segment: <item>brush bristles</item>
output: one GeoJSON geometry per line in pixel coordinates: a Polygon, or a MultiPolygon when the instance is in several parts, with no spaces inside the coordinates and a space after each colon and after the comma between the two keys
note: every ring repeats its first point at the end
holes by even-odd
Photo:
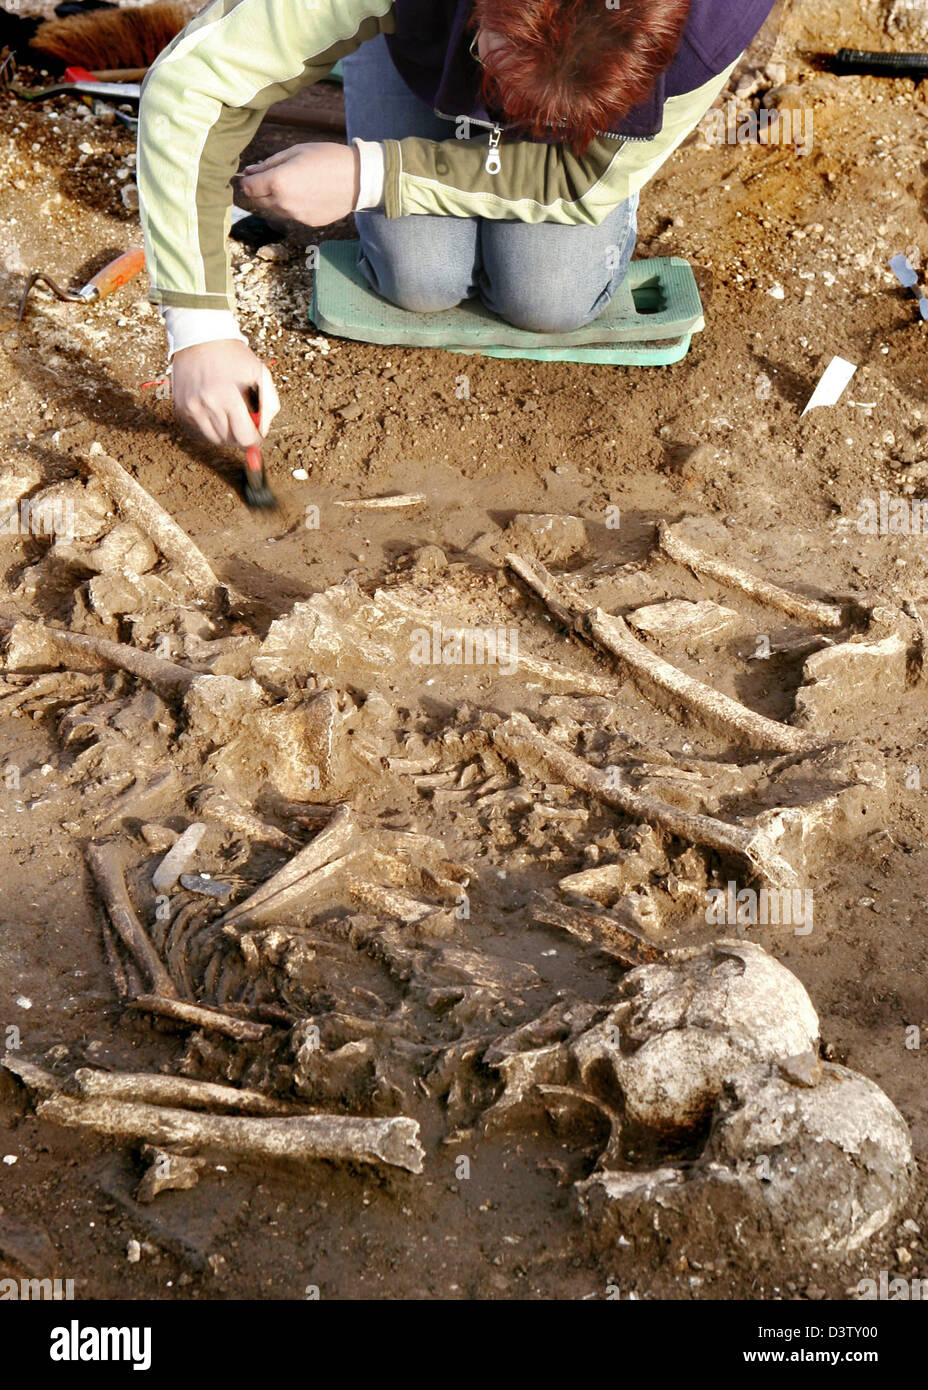
{"type": "Polygon", "coordinates": [[[94,70],[148,67],[183,28],[190,17],[190,6],[168,0],[157,0],[153,3],[134,9],[96,11],[43,22],[30,42],[30,47],[66,63],[94,70]]]}

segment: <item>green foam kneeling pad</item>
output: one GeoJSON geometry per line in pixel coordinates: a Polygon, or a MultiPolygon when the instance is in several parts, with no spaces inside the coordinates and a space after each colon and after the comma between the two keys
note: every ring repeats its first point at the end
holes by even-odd
{"type": "Polygon", "coordinates": [[[328,334],[371,343],[436,348],[487,356],[629,365],[668,365],[686,356],[692,335],[704,327],[703,309],[692,269],[686,260],[672,258],[632,261],[626,278],[603,313],[588,326],[562,334],[532,332],[511,326],[485,308],[477,298],[445,311],[423,314],[401,309],[375,293],[358,267],[358,240],[326,242],[320,247],[310,311],[311,322],[328,334]]]}

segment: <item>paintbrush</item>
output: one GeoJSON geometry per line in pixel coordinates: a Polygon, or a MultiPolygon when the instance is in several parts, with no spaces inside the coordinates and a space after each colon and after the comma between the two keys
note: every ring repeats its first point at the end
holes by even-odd
{"type": "MultiPolygon", "coordinates": [[[[244,488],[244,497],[248,506],[254,508],[274,508],[277,504],[275,496],[267,483],[261,446],[256,444],[246,448],[246,458],[244,488]]],[[[257,429],[260,423],[260,404],[257,388],[252,388],[249,394],[249,415],[257,429]]]]}

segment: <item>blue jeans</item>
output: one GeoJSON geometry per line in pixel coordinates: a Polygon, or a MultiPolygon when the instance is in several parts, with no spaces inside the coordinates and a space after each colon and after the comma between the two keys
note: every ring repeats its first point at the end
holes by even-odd
{"type": "MultiPolygon", "coordinates": [[[[637,238],[637,193],[613,210],[598,227],[418,214],[391,219],[372,209],[354,214],[360,240],[359,265],[374,289],[393,304],[417,312],[437,312],[479,295],[485,306],[513,326],[538,332],[565,333],[588,324],[602,312],[625,277],[637,238]]],[[[410,91],[394,67],[383,35],[366,42],[343,62],[348,137],[373,141],[414,136],[439,141],[452,137],[453,128],[410,91]]]]}

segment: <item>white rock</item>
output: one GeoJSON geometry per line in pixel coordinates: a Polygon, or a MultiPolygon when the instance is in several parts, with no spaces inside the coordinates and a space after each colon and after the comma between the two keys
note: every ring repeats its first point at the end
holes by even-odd
{"type": "Polygon", "coordinates": [[[694,601],[676,599],[639,608],[627,615],[627,621],[638,630],[654,637],[708,637],[731,628],[738,620],[738,615],[735,611],[708,600],[694,601]]]}
{"type": "Polygon", "coordinates": [[[152,877],[152,883],[156,893],[161,894],[169,892],[176,884],[181,874],[187,870],[191,863],[207,827],[202,823],[192,823],[180,836],[158,865],[152,877]]]}

